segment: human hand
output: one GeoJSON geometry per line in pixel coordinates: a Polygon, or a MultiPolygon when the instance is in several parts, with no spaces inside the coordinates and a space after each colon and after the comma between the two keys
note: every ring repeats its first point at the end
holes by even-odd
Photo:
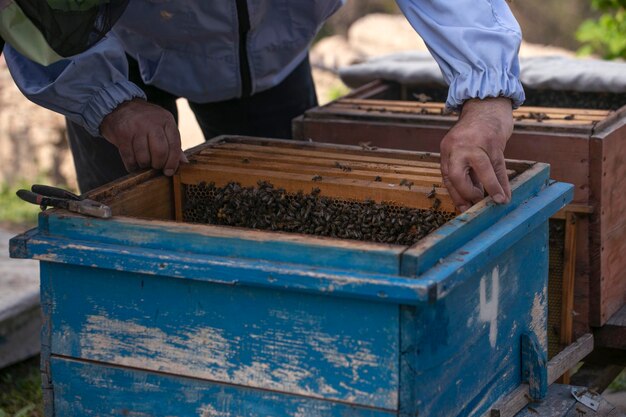
{"type": "Polygon", "coordinates": [[[188,162],[181,148],[181,141],[179,132],[173,115],[165,109],[140,99],[133,100],[122,103],[104,118],[100,126],[100,131],[105,139],[117,147],[126,169],[131,172],[144,168],[162,169],[165,175],[172,176],[178,168],[180,162],[188,162]]]}
{"type": "Polygon", "coordinates": [[[473,204],[483,199],[485,190],[499,204],[508,203],[512,197],[504,157],[505,146],[513,131],[513,121],[511,100],[507,98],[489,98],[484,100],[472,99],[465,102],[459,121],[446,135],[441,143],[441,169],[443,180],[454,203],[461,212],[465,211],[473,204]]]}

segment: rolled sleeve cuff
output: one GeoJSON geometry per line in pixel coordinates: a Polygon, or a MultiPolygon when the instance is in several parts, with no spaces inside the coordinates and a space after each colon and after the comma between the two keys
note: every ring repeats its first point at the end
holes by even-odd
{"type": "Polygon", "coordinates": [[[521,106],[525,99],[525,93],[519,78],[512,74],[505,71],[485,70],[485,71],[459,75],[454,79],[450,85],[448,96],[446,103],[447,108],[453,110],[459,110],[465,101],[473,98],[483,99],[491,97],[506,97],[512,100],[513,108],[517,108],[521,106]]]}
{"type": "Polygon", "coordinates": [[[85,123],[85,127],[92,136],[100,136],[99,128],[105,116],[109,114],[120,104],[135,98],[146,98],[144,91],[130,81],[121,81],[99,91],[87,104],[84,109],[83,116],[85,123]]]}

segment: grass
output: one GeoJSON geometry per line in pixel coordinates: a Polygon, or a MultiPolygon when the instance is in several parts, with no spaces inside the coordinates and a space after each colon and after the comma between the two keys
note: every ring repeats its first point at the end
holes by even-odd
{"type": "Polygon", "coordinates": [[[41,387],[41,380],[39,370],[39,357],[36,357],[2,370],[0,370],[0,417],[43,417],[43,405],[41,387]]]}
{"type": "Polygon", "coordinates": [[[328,93],[328,97],[329,101],[333,101],[340,98],[344,96],[348,93],[350,92],[349,88],[342,83],[331,88],[328,93]]]}
{"type": "Polygon", "coordinates": [[[19,182],[12,186],[4,184],[0,184],[0,225],[4,226],[11,229],[34,227],[37,221],[37,214],[41,211],[38,206],[25,202],[16,196],[16,191],[21,188],[30,189],[30,183],[23,182],[19,182]]]}

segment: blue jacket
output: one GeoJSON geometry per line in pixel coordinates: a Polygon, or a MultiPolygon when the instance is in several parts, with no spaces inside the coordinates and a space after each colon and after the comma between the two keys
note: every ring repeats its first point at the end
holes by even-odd
{"type": "MultiPolygon", "coordinates": [[[[36,103],[65,115],[97,136],[102,119],[120,103],[135,97],[144,97],[144,92],[128,80],[126,53],[138,60],[142,77],[146,83],[195,102],[212,102],[240,97],[246,88],[252,94],[271,88],[281,82],[304,58],[313,39],[324,21],[340,7],[342,0],[132,0],[125,14],[106,38],[88,51],[45,67],[26,59],[8,45],[4,49],[8,66],[17,85],[26,96],[36,103]]],[[[521,41],[521,31],[505,0],[397,0],[398,4],[412,25],[423,38],[440,66],[450,88],[447,105],[457,109],[466,99],[500,96],[510,97],[516,106],[524,100],[524,94],[519,79],[519,65],[517,55],[521,41]]]]}

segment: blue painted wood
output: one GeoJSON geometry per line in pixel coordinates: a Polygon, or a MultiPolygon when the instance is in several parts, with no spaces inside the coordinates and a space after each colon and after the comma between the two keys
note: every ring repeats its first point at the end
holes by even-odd
{"type": "Polygon", "coordinates": [[[233,287],[208,283],[51,263],[42,263],[42,282],[52,288],[52,354],[244,386],[393,410],[397,409],[398,393],[399,331],[398,307],[393,305],[266,289],[233,287]]]}
{"type": "MultiPolygon", "coordinates": [[[[529,225],[543,222],[570,199],[572,187],[564,184],[555,184],[499,222],[497,226],[492,227],[488,235],[484,234],[448,257],[441,263],[417,280],[390,275],[382,275],[318,268],[274,262],[183,253],[67,239],[48,236],[43,232],[29,235],[27,256],[42,260],[166,276],[180,277],[234,285],[248,285],[327,293],[334,295],[368,298],[405,304],[415,304],[433,297],[441,297],[466,275],[474,272],[521,236],[531,231],[529,225]]],[[[25,245],[22,240],[17,240],[20,248],[25,245]]],[[[26,250],[20,249],[21,255],[26,250]]]]}
{"type": "Polygon", "coordinates": [[[40,298],[42,319],[41,338],[40,366],[42,383],[42,394],[44,405],[44,412],[46,417],[54,416],[54,393],[52,375],[50,368],[51,362],[52,319],[52,315],[54,299],[53,289],[50,280],[43,279],[44,275],[41,271],[44,267],[44,263],[40,263],[40,273],[41,278],[40,283],[40,298]]]}
{"type": "Polygon", "coordinates": [[[506,217],[496,222],[489,228],[461,248],[445,257],[441,257],[439,263],[419,277],[431,284],[432,288],[429,292],[431,299],[443,298],[469,277],[474,276],[487,264],[509,250],[520,239],[526,235],[532,233],[535,228],[546,223],[550,216],[566,205],[573,198],[573,186],[569,184],[555,183],[535,197],[522,204],[506,217]]]}
{"type": "Polygon", "coordinates": [[[534,332],[522,333],[521,340],[522,364],[522,378],[529,386],[529,394],[533,400],[538,401],[543,400],[547,394],[548,385],[547,368],[547,353],[541,346],[535,333],[534,332]]]}
{"type": "MultiPolygon", "coordinates": [[[[547,169],[539,164],[516,184],[514,202],[508,206],[482,205],[443,228],[443,232],[410,249],[348,244],[304,238],[258,234],[130,220],[103,222],[54,212],[41,217],[40,229],[14,240],[13,255],[40,259],[49,326],[51,363],[65,363],[50,370],[57,415],[82,415],[75,391],[89,399],[90,415],[106,415],[107,401],[121,402],[139,381],[163,381],[156,385],[178,393],[204,386],[210,406],[220,405],[214,386],[227,391],[232,405],[227,415],[248,415],[248,405],[256,401],[270,408],[290,410],[291,404],[334,404],[325,415],[481,416],[496,399],[518,387],[522,380],[521,334],[535,332],[540,352],[546,348],[547,218],[571,199],[571,186],[557,184],[546,185],[547,169]],[[99,397],[114,384],[121,386],[119,397],[99,397]],[[85,362],[74,368],[73,358],[85,362]],[[161,227],[164,244],[158,244],[161,227]]],[[[137,404],[139,414],[151,404],[137,404]]],[[[145,384],[146,397],[151,395],[151,384],[145,384]]]]}
{"type": "Polygon", "coordinates": [[[123,218],[115,218],[108,220],[100,220],[77,215],[50,215],[45,211],[40,217],[40,230],[48,236],[62,236],[73,241],[97,242],[101,244],[162,250],[171,253],[188,252],[210,256],[271,261],[327,268],[337,268],[370,273],[391,274],[398,274],[401,254],[407,248],[402,246],[349,241],[284,233],[246,230],[245,234],[239,229],[207,225],[197,225],[123,218]]]}
{"type": "Polygon", "coordinates": [[[506,205],[495,205],[491,199],[487,199],[458,216],[413,246],[403,255],[401,269],[404,276],[418,276],[423,274],[438,263],[442,256],[457,250],[462,246],[489,228],[496,222],[507,215],[528,199],[533,197],[548,185],[549,177],[549,164],[535,163],[532,167],[511,181],[512,195],[512,201],[506,205]]]}
{"type": "Polygon", "coordinates": [[[205,417],[389,417],[392,412],[302,397],[209,382],[138,370],[132,370],[59,358],[52,358],[52,369],[57,379],[55,389],[58,394],[55,399],[55,417],[119,416],[150,417],[193,416],[205,417]]]}
{"type": "Polygon", "coordinates": [[[389,275],[354,272],[344,269],[317,268],[301,265],[265,261],[172,252],[129,246],[101,244],[96,242],[78,241],[37,233],[28,240],[27,256],[42,261],[140,273],[151,275],[237,286],[247,286],[275,288],[287,291],[321,293],[337,297],[349,297],[373,300],[390,303],[416,304],[428,300],[429,283],[412,278],[389,275]]]}
{"type": "Polygon", "coordinates": [[[548,230],[545,224],[520,240],[508,251],[485,266],[475,274],[467,277],[456,289],[434,303],[415,307],[402,325],[401,386],[400,404],[411,403],[403,397],[411,393],[417,400],[412,415],[435,417],[464,416],[478,417],[483,415],[498,398],[514,390],[521,382],[521,335],[525,332],[533,331],[542,336],[540,347],[545,351],[547,347],[547,294],[544,278],[548,265],[547,238],[548,230]]]}

